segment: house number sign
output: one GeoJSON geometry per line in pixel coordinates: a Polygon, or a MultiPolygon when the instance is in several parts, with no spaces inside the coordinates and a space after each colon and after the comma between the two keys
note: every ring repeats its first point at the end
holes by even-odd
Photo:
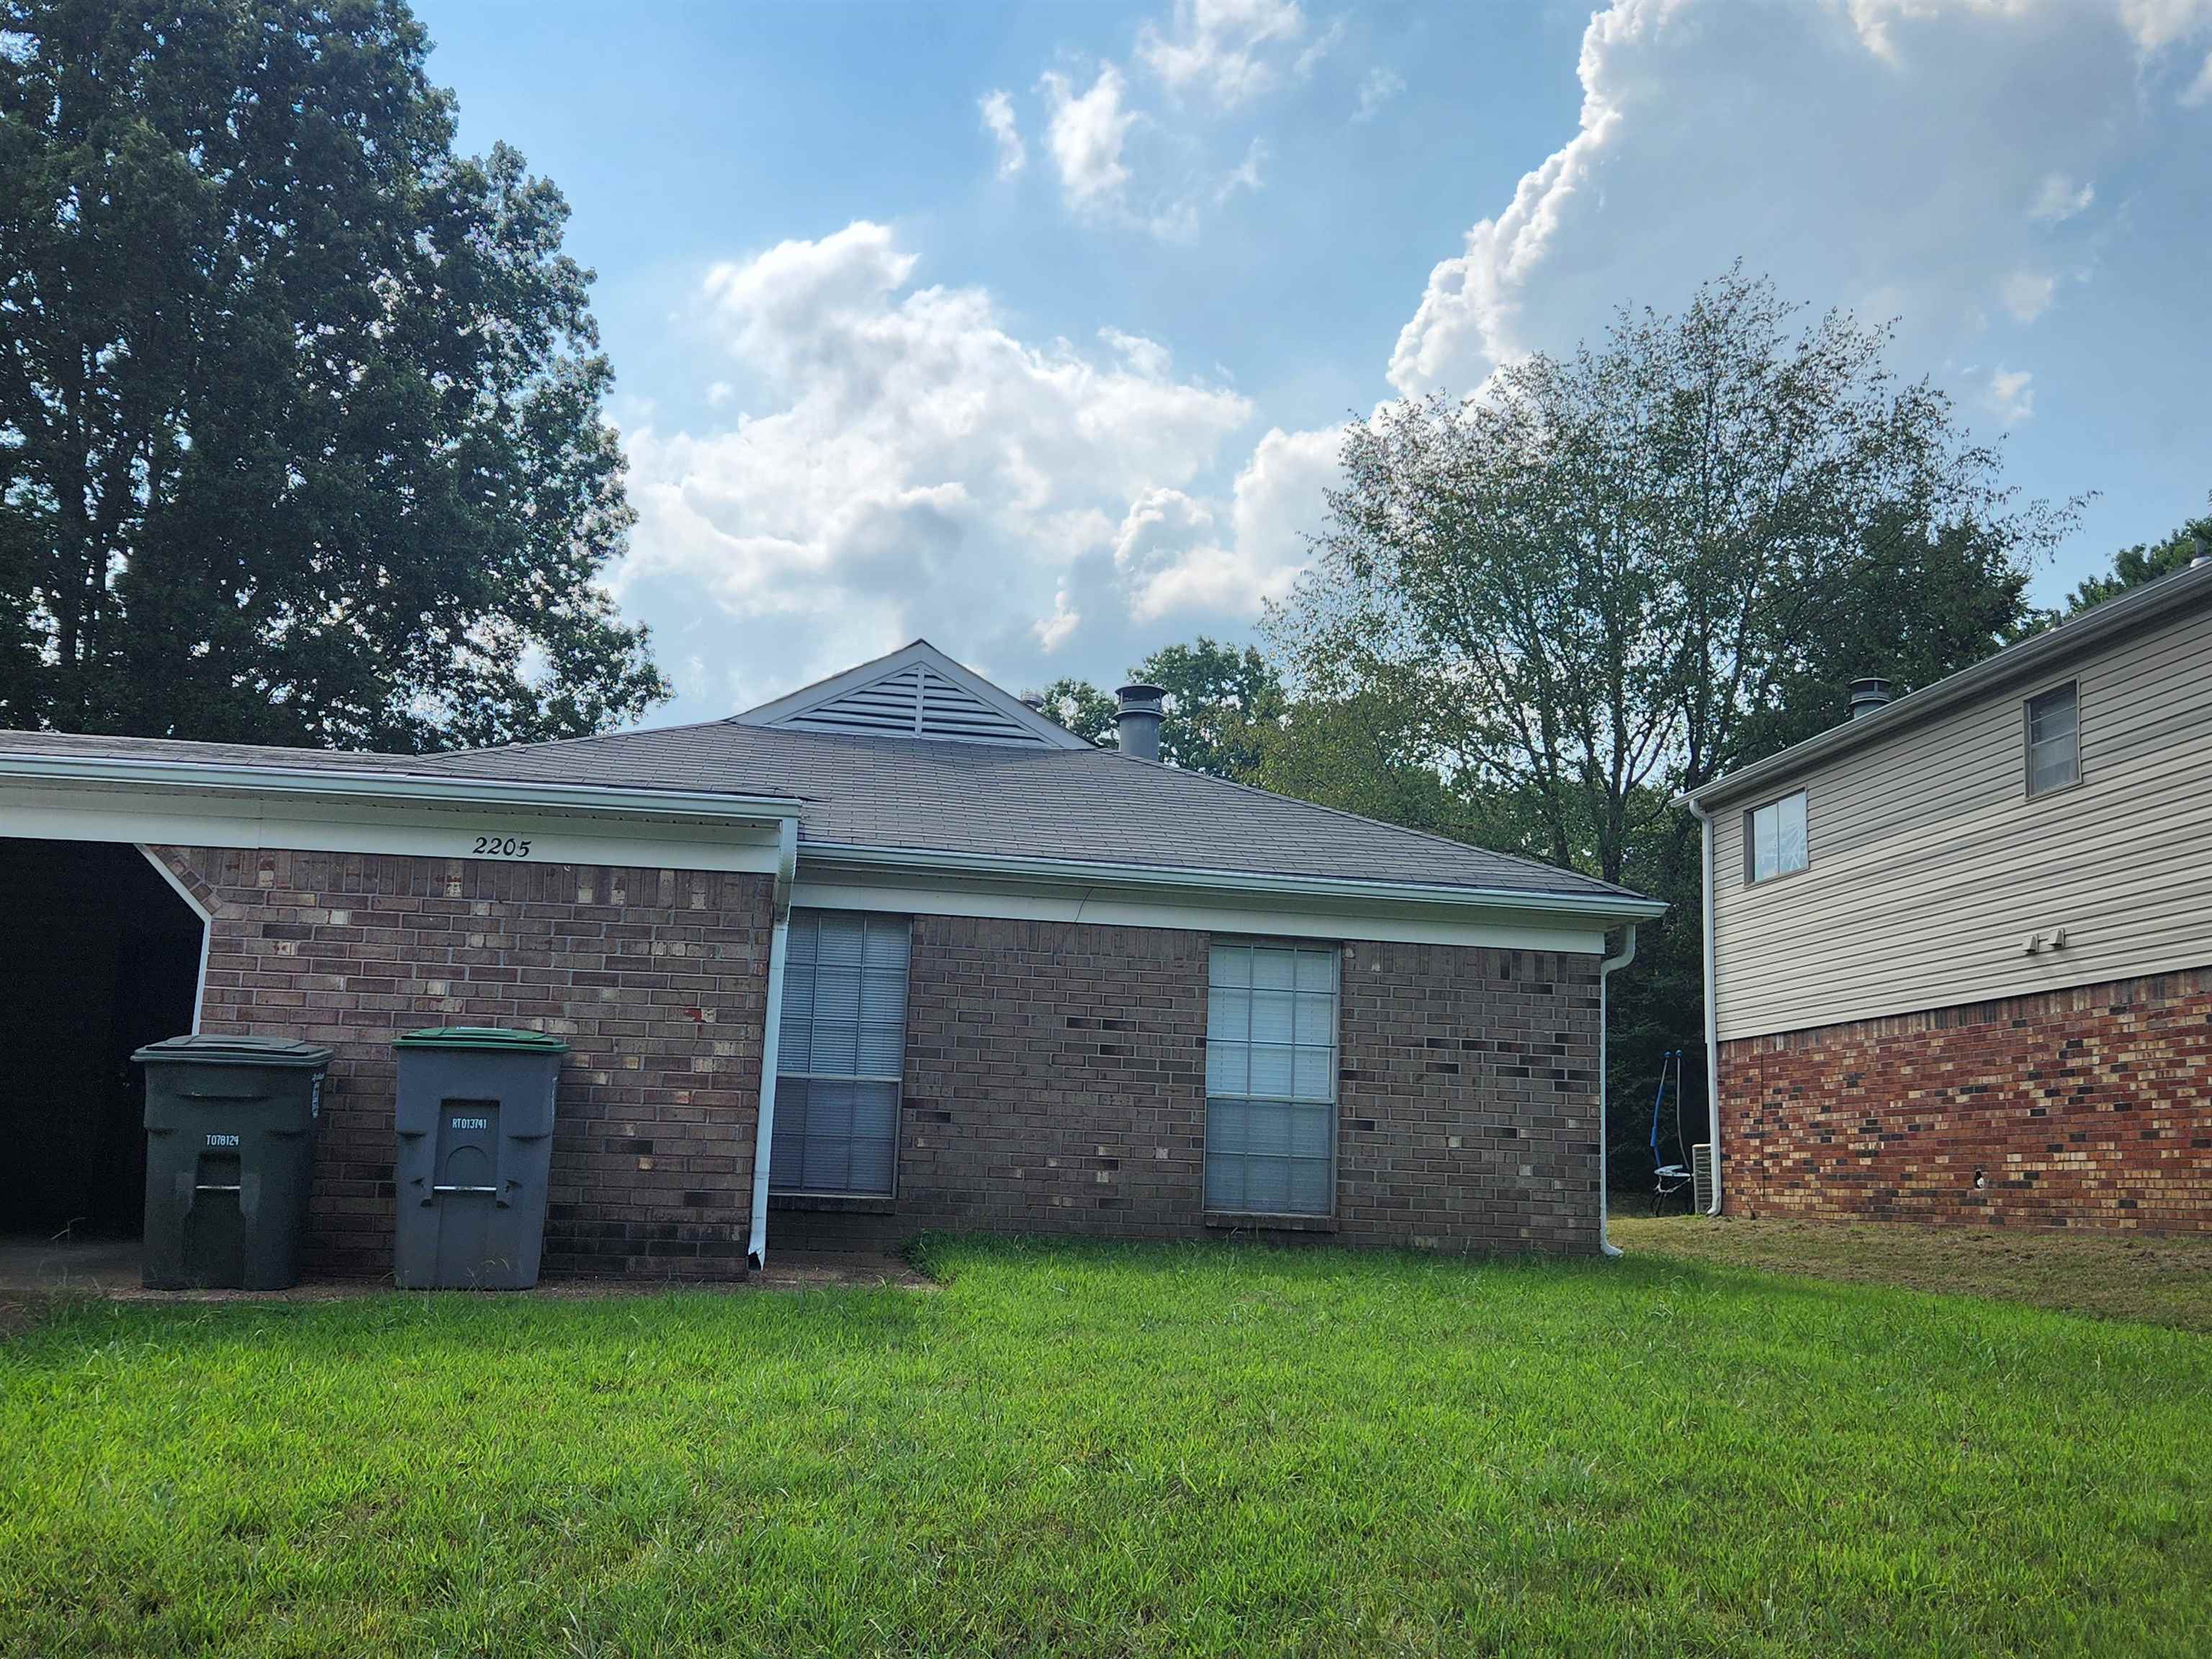
{"type": "Polygon", "coordinates": [[[476,855],[515,859],[526,859],[531,855],[532,837],[518,837],[494,833],[478,836],[474,839],[473,852],[476,855]]]}

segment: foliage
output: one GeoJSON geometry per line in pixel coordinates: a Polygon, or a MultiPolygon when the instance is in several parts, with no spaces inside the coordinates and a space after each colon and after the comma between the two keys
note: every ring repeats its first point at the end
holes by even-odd
{"type": "Polygon", "coordinates": [[[1666,1261],[1498,1263],[1346,1251],[937,1242],[927,1254],[941,1287],[551,1298],[375,1294],[319,1303],[79,1306],[0,1348],[0,1651],[27,1654],[310,1653],[1009,1655],[2198,1654],[2212,1572],[2203,1423],[2212,1345],[2190,1334],[1948,1297],[1786,1279],[1666,1261]]]}
{"type": "Polygon", "coordinates": [[[601,416],[611,375],[586,301],[591,276],[561,250],[567,204],[503,145],[481,161],[455,156],[453,101],[425,80],[426,36],[399,0],[11,0],[0,18],[0,716],[12,725],[396,749],[575,735],[631,717],[666,694],[640,629],[622,623],[597,580],[631,524],[617,441],[601,416]]]}
{"type": "MultiPolygon", "coordinates": [[[[1686,1088],[1701,1096],[1700,863],[1695,826],[1672,797],[1843,718],[1850,679],[1880,672],[1902,691],[1965,666],[2014,636],[2030,617],[2023,596],[2030,562],[2072,524],[2076,506],[2018,502],[1993,451],[1973,441],[1939,391],[1897,380],[1885,365],[1890,331],[1833,312],[1807,323],[1765,281],[1737,268],[1702,287],[1680,317],[1624,310],[1601,343],[1503,366],[1476,399],[1408,402],[1351,425],[1312,570],[1264,624],[1297,697],[1291,732],[1309,705],[1397,710],[1392,746],[1499,844],[1667,899],[1669,915],[1639,929],[1638,966],[1617,982],[1608,1136],[1618,1169],[1644,1167],[1650,1088],[1666,1049],[1686,1050],[1686,1088]]],[[[1374,799],[1433,805],[1354,743],[1338,761],[1374,799]]],[[[1270,775],[1295,785],[1316,770],[1285,754],[1270,775]]]]}
{"type": "Polygon", "coordinates": [[[2069,614],[2076,614],[2126,591],[2186,568],[2194,557],[2212,552],[2212,496],[2208,496],[2206,514],[2182,526],[2158,544],[2132,545],[2116,553],[2108,574],[2087,579],[2077,586],[2069,601],[2069,614]]]}
{"type": "MultiPolygon", "coordinates": [[[[1279,674],[1255,647],[1236,647],[1201,635],[1192,643],[1171,645],[1156,651],[1130,671],[1131,680],[1158,685],[1166,694],[1161,733],[1161,759],[1169,764],[1228,779],[1247,780],[1257,773],[1265,732],[1283,717],[1285,699],[1279,674]]],[[[1104,747],[1117,747],[1115,699],[1085,681],[1063,678],[1042,693],[1045,713],[1073,732],[1104,747]]]]}

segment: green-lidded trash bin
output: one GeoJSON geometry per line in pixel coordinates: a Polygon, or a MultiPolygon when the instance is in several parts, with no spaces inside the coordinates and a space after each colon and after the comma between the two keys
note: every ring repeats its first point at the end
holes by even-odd
{"type": "Polygon", "coordinates": [[[246,1036],[185,1036],[148,1045],[132,1054],[146,1069],[147,1170],[143,1265],[143,1282],[151,1288],[282,1289],[297,1283],[324,1080],[331,1055],[330,1048],[294,1040],[246,1036]]]}
{"type": "Polygon", "coordinates": [[[546,1215],[557,1079],[567,1044],[541,1032],[483,1027],[447,1027],[415,1031],[398,1037],[396,1282],[406,1288],[522,1289],[536,1284],[546,1215]]]}

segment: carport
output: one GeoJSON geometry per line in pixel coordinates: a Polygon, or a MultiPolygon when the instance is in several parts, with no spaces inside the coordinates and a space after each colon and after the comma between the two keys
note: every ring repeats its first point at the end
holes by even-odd
{"type": "Polygon", "coordinates": [[[141,1044],[194,1030],[206,936],[203,916],[135,844],[0,837],[0,879],[14,896],[9,936],[0,950],[0,1048],[10,1073],[1,1091],[0,1238],[135,1238],[141,1226],[143,1196],[143,1078],[129,1056],[141,1044]]]}

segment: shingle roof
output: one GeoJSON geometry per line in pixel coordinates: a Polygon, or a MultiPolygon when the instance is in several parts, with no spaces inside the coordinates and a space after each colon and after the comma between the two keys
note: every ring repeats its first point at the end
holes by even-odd
{"type": "Polygon", "coordinates": [[[1418,884],[1586,896],[1633,896],[1622,889],[1550,866],[1097,748],[1046,750],[983,744],[836,734],[755,726],[732,720],[448,756],[435,763],[472,775],[795,795],[803,800],[799,844],[1091,860],[1111,864],[1418,884]]]}
{"type": "Polygon", "coordinates": [[[0,754],[93,757],[656,790],[795,797],[802,801],[799,845],[1080,861],[1121,866],[1438,886],[1589,899],[1638,896],[1573,872],[1100,749],[1060,750],[813,732],[724,721],[423,757],[45,733],[0,732],[0,754]]]}

